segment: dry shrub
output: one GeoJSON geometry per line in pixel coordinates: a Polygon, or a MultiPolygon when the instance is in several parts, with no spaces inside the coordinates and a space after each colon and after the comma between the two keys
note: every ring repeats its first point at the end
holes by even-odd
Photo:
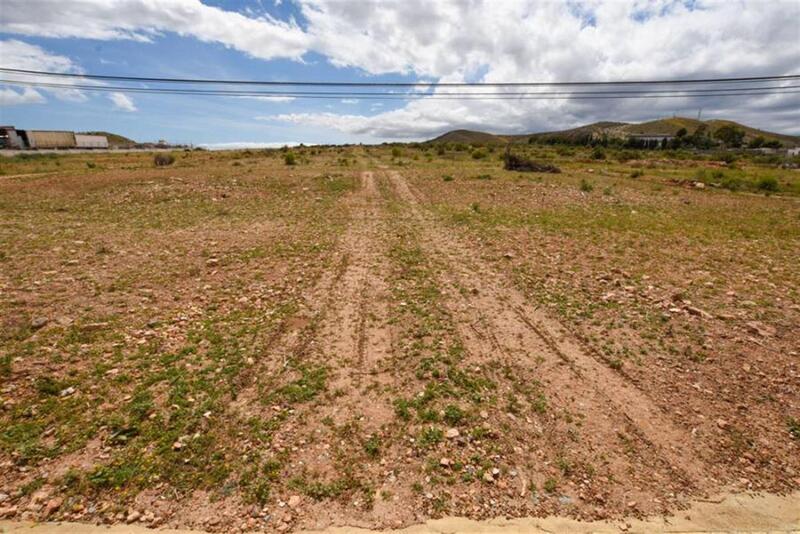
{"type": "Polygon", "coordinates": [[[155,166],[168,166],[174,163],[175,159],[172,154],[156,154],[154,157],[154,162],[155,166]]]}
{"type": "Polygon", "coordinates": [[[535,161],[512,154],[507,151],[505,157],[505,162],[504,169],[521,172],[534,172],[557,173],[561,173],[561,169],[552,164],[535,162],[535,161]]]}

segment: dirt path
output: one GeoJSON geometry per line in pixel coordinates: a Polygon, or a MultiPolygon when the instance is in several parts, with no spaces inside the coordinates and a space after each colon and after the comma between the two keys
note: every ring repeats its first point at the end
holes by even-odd
{"type": "Polygon", "coordinates": [[[704,490],[714,485],[705,478],[703,462],[692,446],[691,436],[654,405],[645,393],[616,373],[576,340],[557,322],[529,302],[487,262],[480,259],[472,249],[443,228],[421,207],[418,196],[400,173],[390,170],[388,177],[399,198],[406,203],[421,232],[424,248],[442,262],[442,288],[449,297],[450,307],[469,352],[486,362],[517,364],[528,368],[544,385],[547,397],[562,410],[580,416],[582,441],[579,446],[571,448],[573,454],[600,461],[593,452],[605,449],[604,455],[612,457],[608,472],[618,480],[626,480],[631,464],[640,472],[629,479],[631,488],[641,487],[638,499],[635,491],[601,496],[601,500],[628,499],[628,507],[653,512],[642,500],[652,498],[651,491],[660,492],[658,486],[671,486],[675,492],[704,490]],[[659,484],[653,486],[641,477],[646,474],[659,484]],[[632,454],[623,450],[632,445],[637,450],[632,454]]]}
{"type": "MultiPolygon", "coordinates": [[[[597,521],[583,522],[559,517],[529,518],[510,520],[500,519],[485,521],[473,521],[461,518],[444,518],[398,530],[390,531],[399,534],[430,534],[483,533],[506,534],[542,534],[556,532],[567,534],[592,533],[679,533],[683,534],[717,532],[800,532],[800,493],[782,497],[771,495],[758,496],[732,495],[714,502],[697,502],[689,509],[674,516],[624,522],[597,521]]],[[[40,524],[0,521],[0,532],[11,534],[29,533],[34,534],[145,534],[156,532],[167,534],[201,534],[201,531],[177,530],[164,530],[154,531],[145,527],[131,525],[99,526],[74,523],[44,523],[40,524]]],[[[371,530],[349,527],[333,527],[317,532],[331,534],[360,533],[364,534],[380,532],[371,530]]]]}

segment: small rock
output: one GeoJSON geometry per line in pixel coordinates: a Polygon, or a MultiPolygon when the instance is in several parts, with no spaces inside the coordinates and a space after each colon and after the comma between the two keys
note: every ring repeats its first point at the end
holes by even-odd
{"type": "Polygon", "coordinates": [[[219,264],[219,260],[216,258],[208,258],[210,259],[206,260],[206,265],[211,266],[215,266],[219,264]]]}
{"type": "Polygon", "coordinates": [[[2,503],[9,499],[10,497],[7,493],[1,492],[0,493],[0,503],[2,503]]]}
{"type": "Polygon", "coordinates": [[[719,418],[716,421],[716,423],[719,428],[724,430],[724,429],[728,428],[729,424],[725,419],[719,418]]]}
{"type": "Polygon", "coordinates": [[[441,466],[443,467],[447,467],[451,465],[451,463],[450,459],[446,458],[441,458],[440,463],[441,466]]]}
{"type": "Polygon", "coordinates": [[[44,317],[36,317],[31,321],[30,325],[31,329],[36,330],[43,328],[49,322],[48,318],[44,317]]]}
{"type": "Polygon", "coordinates": [[[180,450],[183,448],[184,444],[180,441],[175,441],[172,446],[172,449],[176,451],[180,450]]]}
{"type": "Polygon", "coordinates": [[[70,386],[60,391],[59,396],[62,397],[66,397],[71,395],[75,393],[76,389],[72,386],[70,386]]]}
{"type": "Polygon", "coordinates": [[[138,521],[142,514],[138,511],[134,510],[130,512],[129,512],[126,518],[126,522],[128,523],[132,523],[138,521]]]}
{"type": "Polygon", "coordinates": [[[47,502],[44,511],[44,516],[50,516],[60,508],[63,502],[63,498],[58,497],[51,499],[47,502]]]}
{"type": "Polygon", "coordinates": [[[776,332],[775,328],[761,323],[756,321],[751,321],[746,323],[747,330],[752,334],[758,335],[762,337],[770,337],[775,336],[776,332]]]}
{"type": "Polygon", "coordinates": [[[711,314],[699,308],[691,306],[686,306],[686,310],[690,315],[705,318],[712,318],[711,314]]]}
{"type": "Polygon", "coordinates": [[[446,431],[446,437],[450,439],[454,439],[460,436],[460,431],[456,428],[451,428],[446,431]]]}
{"type": "Polygon", "coordinates": [[[510,252],[507,252],[502,256],[506,259],[512,259],[514,258],[514,254],[510,252]]]}
{"type": "Polygon", "coordinates": [[[296,495],[293,495],[289,497],[288,502],[289,507],[294,508],[298,506],[300,504],[301,500],[300,496],[296,495]]]}
{"type": "Polygon", "coordinates": [[[493,483],[495,480],[491,472],[487,471],[488,472],[485,472],[483,476],[483,480],[486,482],[493,483]]]}

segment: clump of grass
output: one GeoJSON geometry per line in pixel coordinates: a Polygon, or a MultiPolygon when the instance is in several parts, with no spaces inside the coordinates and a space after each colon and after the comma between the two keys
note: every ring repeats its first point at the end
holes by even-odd
{"type": "Polygon", "coordinates": [[[379,456],[380,452],[380,437],[376,435],[373,435],[368,438],[364,444],[364,451],[371,457],[375,458],[379,456]]]}
{"type": "Polygon", "coordinates": [[[598,147],[593,150],[591,154],[591,159],[598,160],[605,160],[606,158],[606,154],[604,150],[598,147]]]}
{"type": "Polygon", "coordinates": [[[450,175],[446,175],[442,178],[444,182],[450,182],[454,180],[454,177],[450,175]]]}
{"type": "Polygon", "coordinates": [[[580,185],[580,190],[587,193],[592,192],[594,188],[594,186],[589,182],[585,179],[582,179],[580,185]]]}
{"type": "Polygon", "coordinates": [[[633,178],[638,178],[644,175],[644,173],[641,169],[637,169],[632,172],[631,171],[630,177],[633,178]]]}
{"type": "Polygon", "coordinates": [[[481,149],[477,149],[472,152],[471,157],[476,160],[480,159],[484,159],[487,157],[487,153],[481,149]]]}
{"type": "Polygon", "coordinates": [[[296,155],[292,152],[287,152],[284,156],[284,163],[289,166],[291,166],[296,165],[297,161],[296,155]]]}
{"type": "Polygon", "coordinates": [[[300,369],[301,374],[300,378],[278,389],[273,395],[279,399],[289,404],[294,404],[311,400],[324,390],[326,385],[327,372],[325,368],[321,367],[304,367],[300,369]]]}
{"type": "Polygon", "coordinates": [[[421,430],[417,442],[421,448],[428,448],[441,442],[444,436],[444,432],[440,429],[435,427],[429,427],[421,430]]]}
{"type": "Polygon", "coordinates": [[[411,410],[412,403],[405,399],[396,399],[394,403],[395,415],[401,419],[408,422],[411,418],[411,410]]]}
{"type": "Polygon", "coordinates": [[[474,202],[470,204],[470,208],[473,212],[478,213],[480,212],[480,207],[479,203],[475,202],[474,202]]]}
{"type": "Polygon", "coordinates": [[[787,425],[789,433],[793,439],[800,440],[800,420],[791,417],[788,418],[787,425]]]}
{"type": "Polygon", "coordinates": [[[444,420],[452,426],[456,426],[463,422],[466,416],[466,414],[457,406],[453,405],[449,405],[445,407],[444,414],[444,420]]]}
{"type": "Polygon", "coordinates": [[[758,181],[757,186],[759,190],[766,192],[777,192],[779,189],[779,185],[777,180],[773,177],[763,177],[758,181]]]}
{"type": "Polygon", "coordinates": [[[548,478],[544,483],[543,487],[546,492],[551,494],[555,492],[557,489],[557,483],[555,479],[553,478],[548,478]]]}

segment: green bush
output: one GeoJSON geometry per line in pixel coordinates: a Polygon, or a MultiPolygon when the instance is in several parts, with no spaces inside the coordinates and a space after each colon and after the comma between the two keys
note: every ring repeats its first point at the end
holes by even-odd
{"type": "Polygon", "coordinates": [[[606,158],[606,154],[604,150],[598,147],[593,150],[591,154],[591,158],[595,160],[605,160],[606,158]]]}
{"type": "Polygon", "coordinates": [[[580,185],[580,190],[587,193],[592,192],[594,188],[592,184],[585,179],[582,179],[580,185]]]}
{"type": "Polygon", "coordinates": [[[473,159],[483,159],[487,157],[487,153],[481,149],[477,149],[473,151],[471,155],[473,159]]]}
{"type": "Polygon", "coordinates": [[[284,156],[284,161],[286,165],[295,165],[296,163],[296,155],[292,152],[287,152],[284,156]]]}
{"type": "Polygon", "coordinates": [[[779,189],[779,185],[777,180],[773,177],[765,177],[760,179],[757,185],[758,189],[762,191],[769,192],[777,192],[779,189]]]}

